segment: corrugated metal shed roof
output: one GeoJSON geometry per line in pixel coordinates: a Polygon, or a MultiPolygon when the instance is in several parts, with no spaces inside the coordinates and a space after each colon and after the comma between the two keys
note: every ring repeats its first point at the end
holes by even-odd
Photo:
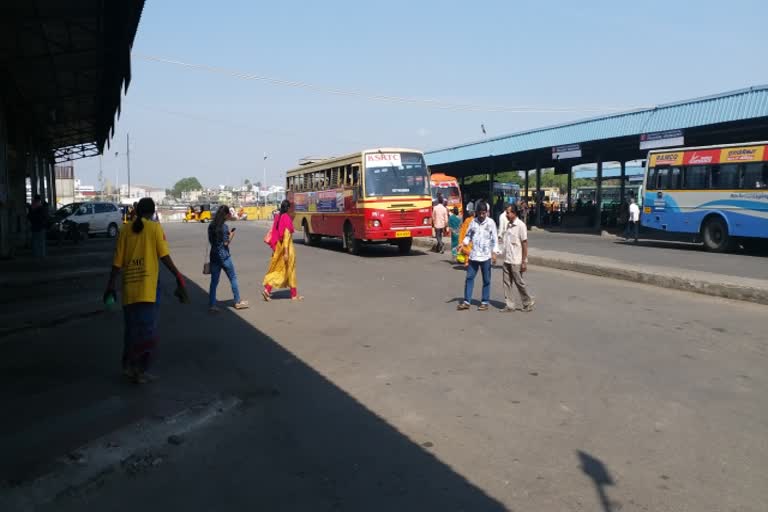
{"type": "Polygon", "coordinates": [[[515,153],[551,147],[641,134],[645,133],[702,126],[763,117],[768,117],[768,84],[685,101],[661,105],[651,108],[577,121],[559,125],[526,131],[442,149],[428,151],[425,156],[429,165],[439,165],[454,162],[515,153]]]}

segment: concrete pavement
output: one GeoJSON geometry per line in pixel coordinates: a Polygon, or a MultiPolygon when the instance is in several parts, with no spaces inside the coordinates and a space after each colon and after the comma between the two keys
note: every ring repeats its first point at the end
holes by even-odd
{"type": "MultiPolygon", "coordinates": [[[[181,446],[162,448],[162,462],[136,475],[119,468],[58,498],[42,510],[141,509],[238,510],[258,507],[269,510],[601,510],[763,510],[768,497],[762,476],[768,468],[768,381],[764,372],[768,351],[763,330],[765,307],[585,275],[537,268],[527,274],[538,303],[535,313],[455,312],[464,276],[440,256],[419,252],[400,258],[394,248],[371,248],[361,258],[342,254],[338,243],[329,242],[318,248],[298,246],[300,292],[308,298],[301,305],[279,300],[211,318],[205,312],[203,292],[208,279],[199,273],[204,226],[185,225],[166,228],[177,262],[189,274],[195,303],[186,308],[170,303],[163,308],[163,347],[157,371],[164,379],[142,392],[184,393],[196,389],[244,400],[238,411],[191,435],[181,446]]],[[[233,250],[244,295],[255,301],[268,257],[261,226],[242,224],[233,250]]],[[[112,338],[77,373],[90,372],[91,387],[108,378],[120,342],[112,338]]],[[[500,272],[494,271],[493,305],[501,306],[500,272]]],[[[86,333],[92,326],[85,320],[72,323],[86,333]]],[[[77,343],[69,361],[84,357],[77,343]]],[[[219,294],[229,297],[226,279],[219,294]]],[[[55,371],[52,361],[38,371],[55,371]]]]}

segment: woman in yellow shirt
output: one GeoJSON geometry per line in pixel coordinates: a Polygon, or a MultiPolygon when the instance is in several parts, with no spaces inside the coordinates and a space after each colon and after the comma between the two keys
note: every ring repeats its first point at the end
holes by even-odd
{"type": "Polygon", "coordinates": [[[149,377],[147,372],[158,342],[159,292],[158,285],[160,261],[176,276],[177,285],[176,296],[183,302],[188,302],[184,278],[174,264],[170,256],[167,240],[160,224],[151,220],[156,206],[151,198],[142,198],[136,208],[136,216],[131,225],[120,230],[113,259],[112,270],[105,294],[105,300],[114,300],[117,275],[122,272],[122,297],[125,327],[124,334],[124,348],[122,362],[124,375],[136,383],[145,383],[149,377]]]}

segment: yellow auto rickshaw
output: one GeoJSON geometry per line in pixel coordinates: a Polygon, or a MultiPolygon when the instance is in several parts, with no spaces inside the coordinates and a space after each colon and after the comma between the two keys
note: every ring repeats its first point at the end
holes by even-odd
{"type": "Polygon", "coordinates": [[[205,223],[210,221],[212,217],[211,214],[211,204],[200,204],[191,206],[187,210],[184,220],[186,222],[198,222],[205,223]]]}

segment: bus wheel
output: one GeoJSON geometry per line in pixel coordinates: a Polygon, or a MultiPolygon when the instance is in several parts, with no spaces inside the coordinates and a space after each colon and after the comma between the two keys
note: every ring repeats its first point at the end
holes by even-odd
{"type": "Polygon", "coordinates": [[[344,228],[344,232],[343,245],[345,250],[349,253],[355,255],[359,255],[360,253],[362,243],[360,239],[355,238],[354,234],[354,230],[351,224],[347,223],[344,228]]]}
{"type": "Polygon", "coordinates": [[[305,245],[309,246],[313,246],[318,244],[320,240],[320,236],[311,234],[308,223],[305,218],[302,224],[303,228],[303,240],[305,245]]]}
{"type": "Polygon", "coordinates": [[[397,244],[400,255],[408,255],[411,251],[413,239],[409,238],[410,239],[398,240],[397,244]]]}
{"type": "Polygon", "coordinates": [[[723,252],[727,250],[731,247],[731,238],[728,232],[728,228],[724,220],[720,217],[715,216],[707,220],[702,229],[702,236],[705,248],[714,252],[723,252]]]}

